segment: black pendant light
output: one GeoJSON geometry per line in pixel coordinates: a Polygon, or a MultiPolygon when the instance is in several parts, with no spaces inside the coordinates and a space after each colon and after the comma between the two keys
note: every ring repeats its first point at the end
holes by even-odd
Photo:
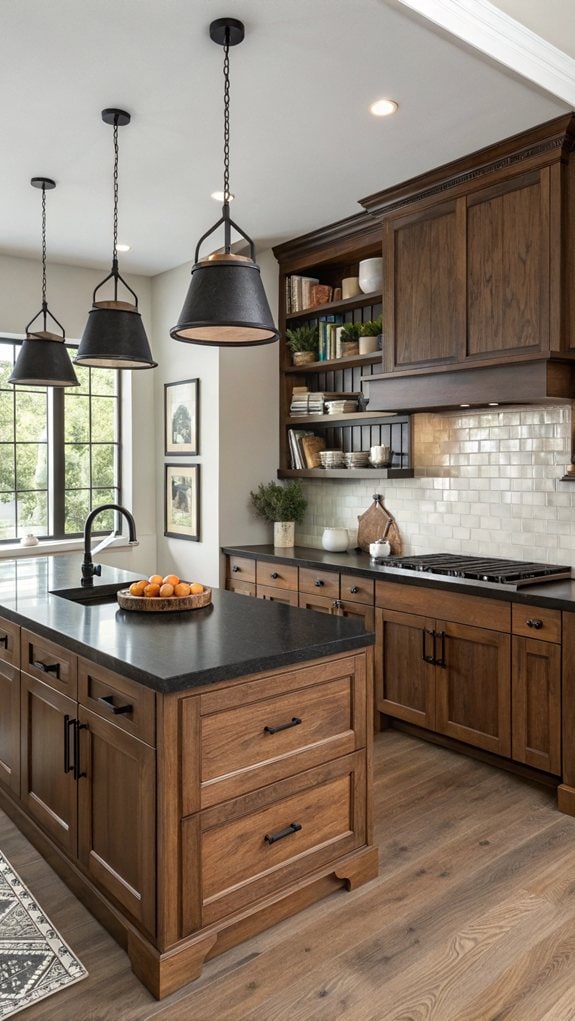
{"type": "Polygon", "coordinates": [[[32,186],[42,190],[42,304],[41,309],[25,328],[26,336],[8,382],[12,384],[59,387],[78,386],[78,381],[65,344],[65,329],[49,310],[46,295],[46,191],[54,189],[56,185],[52,179],[41,177],[34,177],[30,182],[32,186]],[[56,334],[47,329],[48,316],[61,332],[56,334]],[[33,324],[42,316],[42,329],[32,329],[33,324]]]}
{"type": "Polygon", "coordinates": [[[224,49],[224,196],[222,216],[214,226],[201,237],[196,248],[191,282],[178,323],[169,333],[176,340],[208,345],[236,347],[271,343],[279,338],[272,316],[255,259],[255,247],[251,238],[230,218],[229,157],[229,105],[230,89],[229,66],[229,48],[240,43],[244,37],[244,26],[242,22],[232,18],[222,18],[210,23],[210,38],[224,49]],[[223,224],[224,228],[224,250],[199,261],[199,253],[202,243],[223,224]],[[231,227],[249,244],[250,258],[231,253],[231,227]]]}
{"type": "Polygon", "coordinates": [[[93,303],[74,363],[79,365],[120,369],[143,369],[156,367],[138,307],[137,295],[119,273],[117,251],[118,227],[118,127],[130,124],[131,114],[119,109],[112,108],[103,110],[101,115],[104,122],[114,127],[114,197],[113,252],[111,273],[94,289],[93,303]],[[96,294],[109,280],[113,280],[114,294],[113,300],[96,301],[96,294]],[[118,287],[121,282],[134,301],[118,301],[118,287]]]}

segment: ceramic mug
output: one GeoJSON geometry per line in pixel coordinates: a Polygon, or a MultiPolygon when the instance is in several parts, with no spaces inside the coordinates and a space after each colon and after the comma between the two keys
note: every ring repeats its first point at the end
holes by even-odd
{"type": "Polygon", "coordinates": [[[349,277],[342,280],[342,299],[352,298],[357,296],[361,293],[359,281],[359,277],[349,277]]]}

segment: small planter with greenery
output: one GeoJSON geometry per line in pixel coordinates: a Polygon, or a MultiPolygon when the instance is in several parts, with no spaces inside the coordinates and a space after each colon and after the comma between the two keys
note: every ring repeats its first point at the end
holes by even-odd
{"type": "Polygon", "coordinates": [[[319,330],[317,325],[306,324],[286,331],[286,343],[291,353],[294,365],[304,364],[317,360],[319,351],[319,330]]]}
{"type": "Polygon", "coordinates": [[[374,321],[368,321],[360,324],[359,350],[360,355],[373,353],[381,348],[382,320],[380,318],[374,321]]]}
{"type": "Polygon", "coordinates": [[[343,327],[340,335],[341,345],[341,357],[349,357],[359,354],[359,341],[361,324],[353,323],[346,323],[343,327]]]}
{"type": "Polygon", "coordinates": [[[285,547],[293,546],[295,539],[295,523],[302,523],[307,505],[300,480],[294,480],[284,485],[273,482],[267,483],[260,483],[256,491],[250,493],[251,500],[257,515],[270,522],[274,523],[274,546],[285,547]]]}

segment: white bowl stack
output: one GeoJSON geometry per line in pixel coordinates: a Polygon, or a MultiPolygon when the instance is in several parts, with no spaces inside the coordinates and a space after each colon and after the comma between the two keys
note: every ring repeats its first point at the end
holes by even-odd
{"type": "Polygon", "coordinates": [[[359,451],[357,452],[347,452],[344,454],[345,464],[347,468],[354,469],[365,468],[369,467],[369,451],[359,451]]]}
{"type": "Polygon", "coordinates": [[[339,450],[325,450],[319,452],[319,454],[322,468],[342,468],[346,467],[344,453],[339,450]]]}

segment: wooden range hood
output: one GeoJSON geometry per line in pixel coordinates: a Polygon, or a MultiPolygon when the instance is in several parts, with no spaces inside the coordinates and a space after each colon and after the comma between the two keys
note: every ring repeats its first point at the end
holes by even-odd
{"type": "Polygon", "coordinates": [[[575,399],[575,183],[575,116],[570,113],[360,201],[367,212],[382,224],[384,265],[383,324],[384,346],[381,370],[363,379],[370,410],[429,411],[468,405],[554,403],[575,399]]]}

